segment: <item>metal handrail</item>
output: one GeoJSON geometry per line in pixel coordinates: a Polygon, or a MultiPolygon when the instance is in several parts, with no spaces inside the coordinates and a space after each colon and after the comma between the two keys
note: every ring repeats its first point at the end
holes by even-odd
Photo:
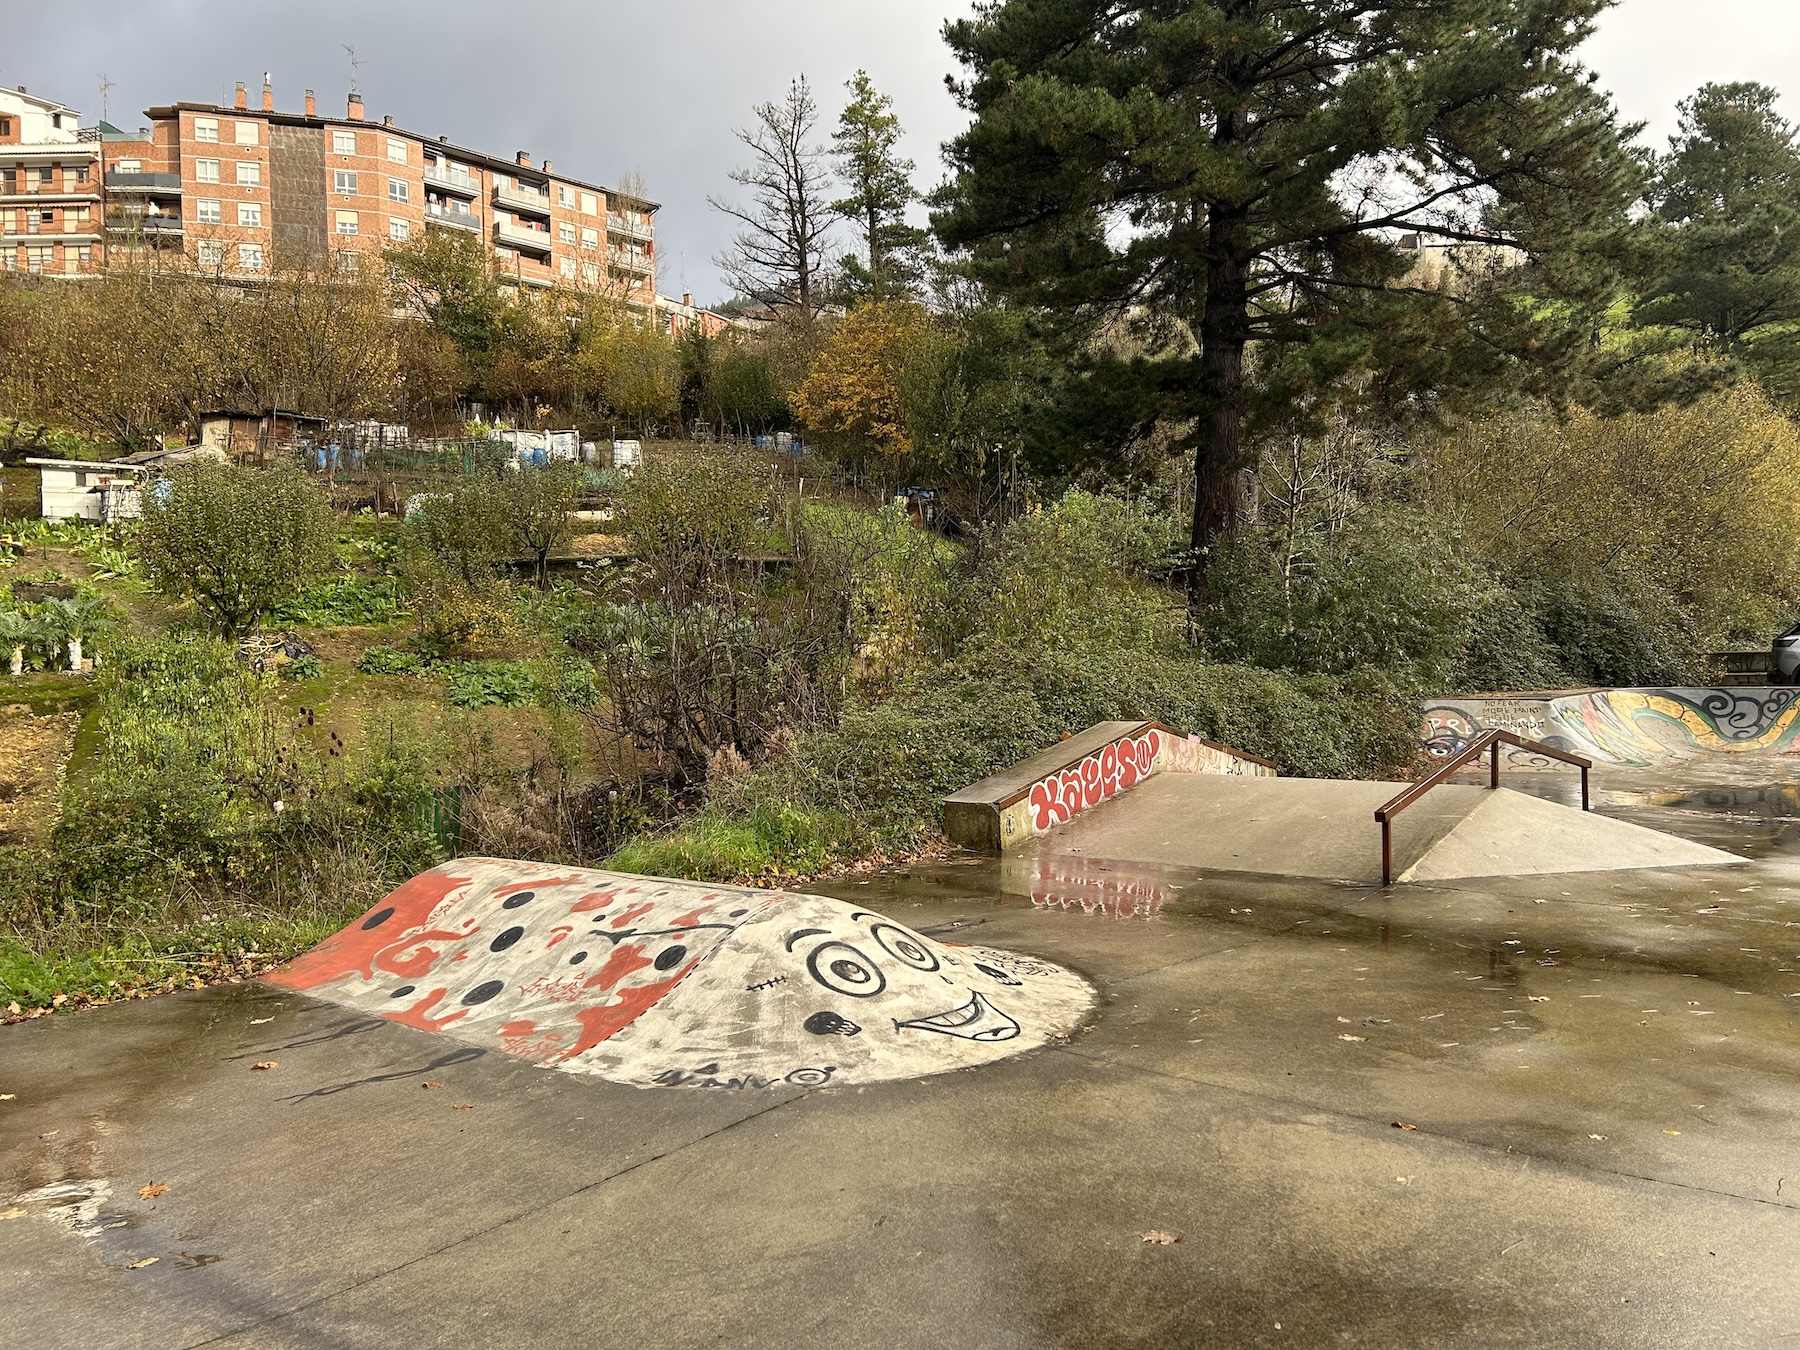
{"type": "Polygon", "coordinates": [[[1446,781],[1462,767],[1486,754],[1490,756],[1490,789],[1499,788],[1499,746],[1506,744],[1578,767],[1581,772],[1582,811],[1590,811],[1589,772],[1593,764],[1590,760],[1499,729],[1490,729],[1480,734],[1429,776],[1411,785],[1375,811],[1374,817],[1382,829],[1382,886],[1393,885],[1391,821],[1403,810],[1446,781]]]}

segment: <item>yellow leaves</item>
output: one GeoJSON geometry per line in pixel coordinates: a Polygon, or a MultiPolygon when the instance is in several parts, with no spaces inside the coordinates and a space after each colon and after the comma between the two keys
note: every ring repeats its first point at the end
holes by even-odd
{"type": "Polygon", "coordinates": [[[847,317],[829,336],[808,374],[791,399],[794,410],[805,426],[823,436],[843,438],[884,454],[904,454],[912,448],[906,425],[902,380],[905,363],[930,323],[926,312],[912,303],[891,301],[868,305],[847,317]]]}
{"type": "Polygon", "coordinates": [[[153,1182],[140,1188],[138,1193],[141,1200],[149,1200],[168,1192],[171,1188],[166,1184],[153,1182]]]}

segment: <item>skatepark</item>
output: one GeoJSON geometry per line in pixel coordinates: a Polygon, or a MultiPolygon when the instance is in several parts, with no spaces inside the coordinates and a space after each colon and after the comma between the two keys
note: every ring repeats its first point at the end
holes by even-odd
{"type": "MultiPolygon", "coordinates": [[[[12,1321],[41,1345],[346,1346],[625,1338],[662,1345],[1738,1346],[1781,1343],[1800,1311],[1788,1270],[1800,1223],[1792,1164],[1800,1136],[1800,770],[1786,701],[1740,736],[1689,726],[1680,695],[1661,706],[1606,699],[1624,725],[1577,742],[1561,707],[1519,736],[1591,761],[1591,812],[1570,766],[1477,760],[1395,819],[1395,884],[1380,885],[1377,811],[1409,785],[1284,781],[1247,756],[1133,723],[1074,738],[948,811],[996,845],[891,873],[839,878],[790,896],[459,858],[274,977],[9,1028],[3,1077],[0,1283],[12,1321]]],[[[1444,762],[1500,723],[1500,709],[1461,707],[1444,762]]]]}

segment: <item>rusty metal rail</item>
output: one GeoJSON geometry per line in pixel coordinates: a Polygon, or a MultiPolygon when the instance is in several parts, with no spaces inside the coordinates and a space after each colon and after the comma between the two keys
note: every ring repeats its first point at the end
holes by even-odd
{"type": "Polygon", "coordinates": [[[1581,773],[1582,811],[1590,811],[1589,773],[1593,763],[1589,760],[1503,730],[1491,729],[1481,733],[1430,775],[1413,784],[1375,811],[1374,816],[1382,830],[1382,886],[1393,885],[1392,844],[1392,819],[1465,766],[1487,753],[1490,758],[1490,788],[1499,788],[1499,747],[1506,744],[1578,767],[1581,773]]]}

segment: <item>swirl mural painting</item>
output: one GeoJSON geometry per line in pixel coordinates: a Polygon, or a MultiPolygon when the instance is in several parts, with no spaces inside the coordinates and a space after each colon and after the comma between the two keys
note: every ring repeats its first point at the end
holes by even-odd
{"type": "Polygon", "coordinates": [[[831,898],[469,857],[417,876],[332,937],[269,977],[272,983],[394,1021],[556,1068],[634,1085],[746,1089],[861,1084],[975,1066],[1068,1036],[1094,1004],[1087,982],[1061,967],[997,949],[941,943],[879,914],[831,898]]]}
{"type": "MultiPolygon", "coordinates": [[[[1604,763],[1641,767],[1691,755],[1757,753],[1800,754],[1800,688],[1775,688],[1656,688],[1601,690],[1544,699],[1436,700],[1425,707],[1421,739],[1427,751],[1441,758],[1453,753],[1482,731],[1497,726],[1604,763]]],[[[1535,755],[1515,750],[1508,760],[1513,767],[1534,767],[1535,755]]]]}

